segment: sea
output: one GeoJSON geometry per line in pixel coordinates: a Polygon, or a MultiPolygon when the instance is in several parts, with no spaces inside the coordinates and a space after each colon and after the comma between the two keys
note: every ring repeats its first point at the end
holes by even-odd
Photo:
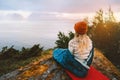
{"type": "Polygon", "coordinates": [[[52,21],[48,20],[50,21],[4,21],[6,22],[2,21],[0,23],[0,51],[3,47],[7,46],[9,47],[14,46],[15,49],[19,49],[19,50],[23,47],[29,48],[36,44],[40,44],[41,47],[45,47],[43,48],[46,49],[52,48],[56,46],[55,41],[58,40],[58,36],[57,36],[59,32],[62,32],[66,34],[67,35],[70,31],[74,32],[74,28],[73,28],[76,21],[66,21],[68,20],[64,21],[52,21]]]}

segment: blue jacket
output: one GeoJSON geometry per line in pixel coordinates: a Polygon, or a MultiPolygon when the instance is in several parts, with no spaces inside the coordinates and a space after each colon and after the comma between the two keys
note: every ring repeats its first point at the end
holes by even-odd
{"type": "MultiPolygon", "coordinates": [[[[55,60],[56,61],[64,68],[68,70],[74,74],[79,77],[85,77],[87,75],[88,69],[82,64],[76,60],[74,59],[74,55],[72,55],[68,49],[64,49],[58,48],[54,50],[53,53],[53,57],[55,60]]],[[[88,59],[86,59],[86,65],[89,66],[91,65],[93,59],[94,53],[94,49],[93,47],[89,55],[88,59]]]]}

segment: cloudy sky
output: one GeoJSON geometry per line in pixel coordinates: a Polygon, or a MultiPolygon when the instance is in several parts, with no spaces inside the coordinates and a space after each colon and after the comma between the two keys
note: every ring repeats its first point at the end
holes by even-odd
{"type": "Polygon", "coordinates": [[[120,0],[0,0],[0,20],[25,20],[23,19],[32,20],[38,20],[45,19],[45,20],[49,18],[54,20],[55,18],[59,19],[63,18],[64,19],[68,18],[69,19],[73,19],[73,18],[75,19],[82,16],[82,17],[95,13],[100,9],[104,9],[102,10],[107,11],[110,5],[112,9],[115,13],[119,13],[120,11],[120,0]]]}
{"type": "Polygon", "coordinates": [[[73,29],[74,22],[75,22],[82,19],[83,18],[87,17],[92,18],[99,9],[103,9],[104,12],[108,11],[110,5],[116,16],[120,21],[120,0],[0,0],[0,43],[1,43],[5,46],[9,44],[13,46],[13,42],[16,45],[30,45],[31,43],[42,42],[45,47],[48,43],[48,46],[54,45],[54,41],[56,40],[58,31],[66,32],[67,34],[67,31],[72,31],[73,29]],[[49,37],[49,41],[48,39],[49,37]]]}

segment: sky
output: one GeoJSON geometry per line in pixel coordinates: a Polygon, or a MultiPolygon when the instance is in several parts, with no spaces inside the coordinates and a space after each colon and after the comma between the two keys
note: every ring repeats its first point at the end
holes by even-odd
{"type": "MultiPolygon", "coordinates": [[[[53,46],[54,44],[55,39],[56,41],[58,31],[66,32],[67,34],[67,31],[73,31],[73,29],[74,23],[87,17],[92,20],[92,19],[95,15],[95,14],[99,9],[103,9],[103,11],[107,12],[110,6],[115,14],[117,19],[120,21],[120,0],[0,0],[0,44],[1,42],[2,46],[11,45],[17,45],[21,46],[26,45],[31,45],[31,43],[40,43],[43,45],[53,46]]],[[[0,46],[1,48],[1,44],[0,46]]]]}
{"type": "Polygon", "coordinates": [[[28,20],[32,21],[47,20],[51,19],[53,20],[60,19],[58,20],[64,19],[68,20],[69,19],[74,19],[81,18],[89,16],[91,16],[95,15],[96,11],[100,10],[98,9],[103,9],[103,11],[107,11],[110,6],[116,15],[117,12],[117,17],[120,11],[120,0],[0,0],[0,19],[1,21],[6,20],[10,21],[11,20],[28,20]]]}

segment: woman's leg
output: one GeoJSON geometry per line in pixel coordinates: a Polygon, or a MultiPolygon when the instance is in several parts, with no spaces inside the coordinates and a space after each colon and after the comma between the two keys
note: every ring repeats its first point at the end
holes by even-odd
{"type": "Polygon", "coordinates": [[[55,49],[57,50],[53,51],[53,56],[54,58],[60,65],[74,74],[79,77],[83,77],[86,76],[88,70],[82,66],[79,62],[75,60],[73,56],[69,51],[68,49],[55,49]]]}

